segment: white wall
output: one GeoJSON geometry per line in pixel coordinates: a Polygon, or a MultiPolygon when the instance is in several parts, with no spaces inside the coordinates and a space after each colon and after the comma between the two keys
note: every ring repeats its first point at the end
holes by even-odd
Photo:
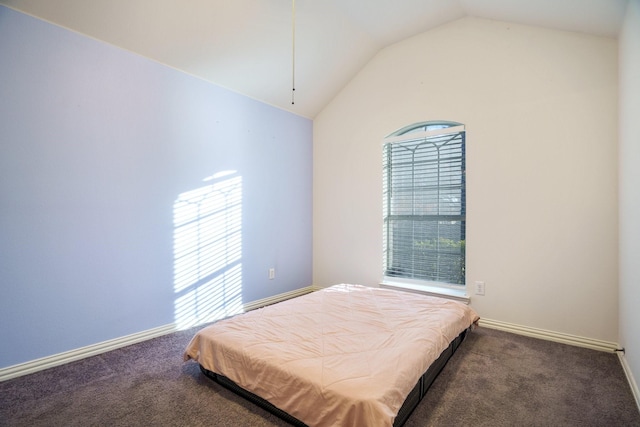
{"type": "Polygon", "coordinates": [[[623,28],[620,35],[620,149],[619,153],[620,165],[620,230],[620,343],[626,350],[625,355],[629,366],[635,378],[640,378],[640,294],[640,222],[640,192],[637,187],[640,180],[640,117],[640,0],[632,0],[629,4],[623,28]]]}
{"type": "Polygon", "coordinates": [[[388,47],[373,59],[314,120],[314,285],[325,286],[344,281],[376,286],[382,275],[382,196],[381,139],[396,129],[418,121],[444,119],[464,123],[467,128],[468,203],[467,282],[486,280],[486,296],[472,298],[472,304],[484,318],[609,341],[618,340],[617,135],[617,41],[612,39],[466,17],[388,47]]]}

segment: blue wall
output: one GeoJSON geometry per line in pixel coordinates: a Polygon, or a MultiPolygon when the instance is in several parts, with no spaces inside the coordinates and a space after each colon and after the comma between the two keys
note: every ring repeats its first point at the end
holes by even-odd
{"type": "Polygon", "coordinates": [[[174,255],[174,204],[179,195],[206,185],[202,178],[231,169],[242,179],[241,298],[245,303],[311,285],[312,121],[224,89],[139,56],[0,6],[0,346],[0,368],[169,324],[175,322],[174,255]],[[268,268],[276,267],[276,279],[268,280],[268,268]]]}

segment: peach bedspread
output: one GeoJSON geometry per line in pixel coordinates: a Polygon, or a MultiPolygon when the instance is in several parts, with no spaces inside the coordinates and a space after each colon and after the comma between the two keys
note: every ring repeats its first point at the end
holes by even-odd
{"type": "Polygon", "coordinates": [[[450,300],[394,290],[342,284],[223,320],[204,328],[195,335],[184,353],[184,360],[193,359],[209,370],[227,377],[243,388],[259,396],[310,426],[391,426],[402,404],[421,376],[455,337],[478,320],[477,313],[467,305],[450,300]]]}

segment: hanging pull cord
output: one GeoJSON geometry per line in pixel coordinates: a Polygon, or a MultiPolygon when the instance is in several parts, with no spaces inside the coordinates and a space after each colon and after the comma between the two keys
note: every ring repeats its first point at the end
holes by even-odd
{"type": "Polygon", "coordinates": [[[294,105],[295,103],[295,0],[292,0],[292,85],[291,104],[294,105]]]}

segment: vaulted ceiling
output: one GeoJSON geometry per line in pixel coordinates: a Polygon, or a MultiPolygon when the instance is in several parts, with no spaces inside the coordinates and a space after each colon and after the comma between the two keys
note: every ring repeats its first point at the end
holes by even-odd
{"type": "Polygon", "coordinates": [[[470,16],[616,38],[629,0],[295,0],[295,50],[293,40],[293,0],[0,0],[1,4],[128,50],[246,95],[307,117],[313,118],[378,51],[394,43],[459,18],[470,16]],[[292,86],[295,81],[295,104],[292,105],[292,86]]]}

